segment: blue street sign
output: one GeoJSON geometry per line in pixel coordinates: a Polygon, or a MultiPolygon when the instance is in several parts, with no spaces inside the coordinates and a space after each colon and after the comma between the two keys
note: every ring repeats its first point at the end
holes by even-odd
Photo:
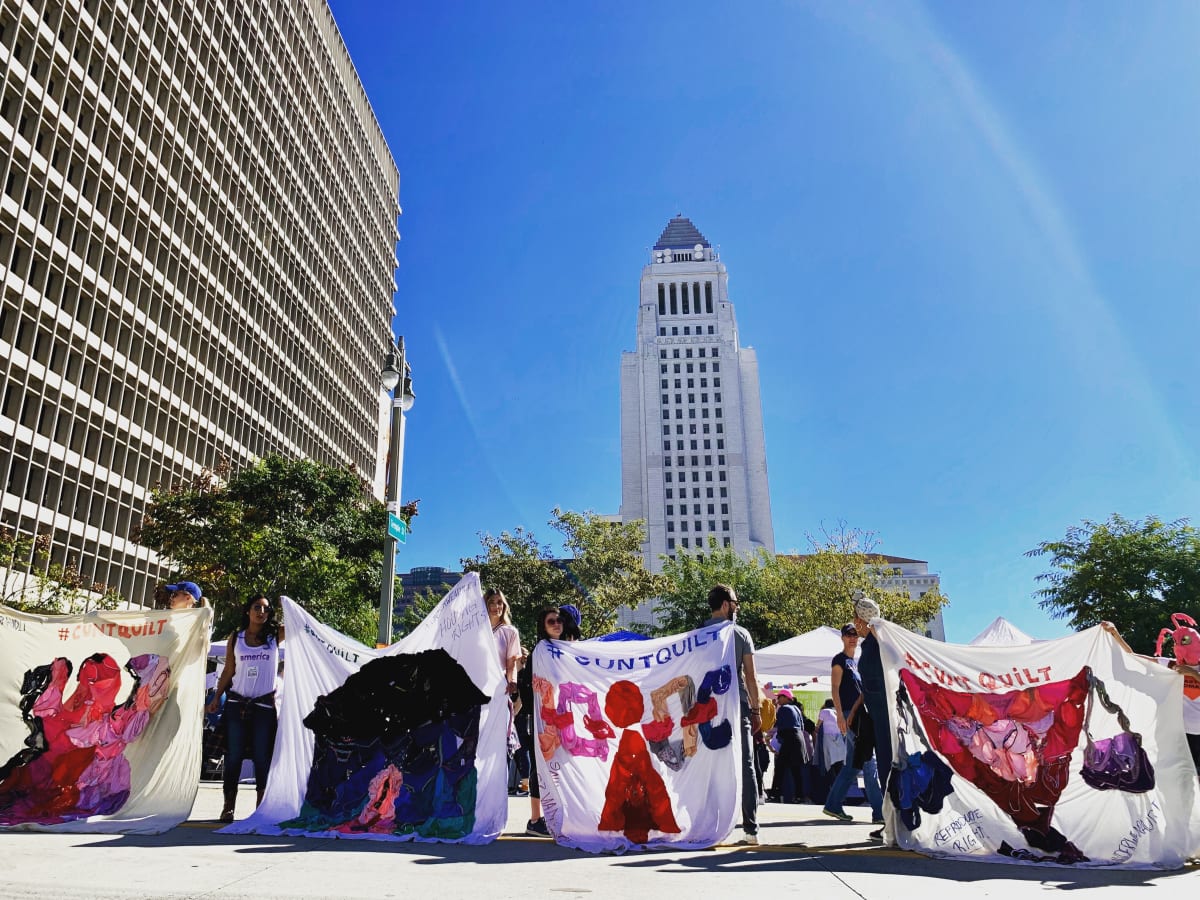
{"type": "Polygon", "coordinates": [[[408,530],[407,523],[401,518],[394,514],[389,513],[388,530],[388,535],[396,540],[400,545],[406,543],[408,530]]]}

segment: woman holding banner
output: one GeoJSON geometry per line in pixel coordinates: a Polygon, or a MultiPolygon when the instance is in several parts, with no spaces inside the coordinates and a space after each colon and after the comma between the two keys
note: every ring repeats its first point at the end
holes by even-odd
{"type": "Polygon", "coordinates": [[[284,626],[276,620],[274,607],[264,595],[255,595],[244,604],[240,628],[229,638],[224,666],[213,697],[207,708],[211,714],[220,709],[220,698],[228,692],[222,714],[222,725],[227,735],[224,774],[224,806],[219,821],[226,824],[233,821],[241,768],[249,746],[254,767],[258,804],[262,801],[273,751],[277,725],[275,698],[279,665],[279,645],[284,639],[284,626]]]}
{"type": "MultiPolygon", "coordinates": [[[[579,632],[579,613],[574,607],[542,609],[538,614],[537,635],[538,643],[544,640],[575,640],[579,632]]],[[[531,817],[527,825],[526,833],[532,836],[549,837],[550,833],[542,814],[539,779],[537,772],[537,759],[540,753],[536,735],[531,734],[531,760],[529,786],[531,817]]],[[[518,689],[522,707],[529,710],[529,729],[533,729],[535,702],[541,702],[534,696],[533,683],[533,649],[531,648],[527,663],[518,674],[518,689]]]]}

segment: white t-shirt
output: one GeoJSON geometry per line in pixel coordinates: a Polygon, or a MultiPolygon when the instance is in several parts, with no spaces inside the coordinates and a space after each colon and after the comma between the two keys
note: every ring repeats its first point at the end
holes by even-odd
{"type": "Polygon", "coordinates": [[[245,641],[245,631],[238,632],[234,648],[235,658],[235,671],[231,689],[244,697],[255,698],[270,694],[275,690],[279,659],[279,645],[275,641],[256,647],[249,646],[245,641]]]}

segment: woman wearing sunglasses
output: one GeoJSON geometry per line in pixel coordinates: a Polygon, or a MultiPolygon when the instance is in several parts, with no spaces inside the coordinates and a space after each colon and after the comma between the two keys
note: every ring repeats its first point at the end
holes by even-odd
{"type": "Polygon", "coordinates": [[[276,620],[276,609],[264,595],[257,595],[245,602],[240,627],[229,639],[224,666],[207,712],[214,713],[220,708],[220,697],[228,691],[222,714],[222,726],[226,735],[226,749],[224,769],[224,806],[219,821],[226,824],[233,821],[241,768],[249,749],[254,768],[258,804],[262,801],[271,760],[277,727],[275,700],[279,662],[279,645],[284,639],[284,625],[276,620]]]}
{"type": "MultiPolygon", "coordinates": [[[[579,623],[576,617],[578,613],[574,607],[565,607],[561,610],[557,608],[543,608],[538,615],[537,633],[538,643],[544,640],[558,640],[573,641],[579,638],[579,623]]],[[[540,754],[537,741],[532,740],[532,762],[529,785],[531,808],[531,818],[527,825],[526,833],[533,836],[549,837],[550,833],[542,814],[539,779],[537,775],[537,759],[540,754]]],[[[533,690],[533,650],[531,650],[527,664],[518,672],[518,688],[522,706],[530,711],[534,709],[535,698],[533,690]]],[[[529,720],[532,729],[532,715],[529,720]]]]}

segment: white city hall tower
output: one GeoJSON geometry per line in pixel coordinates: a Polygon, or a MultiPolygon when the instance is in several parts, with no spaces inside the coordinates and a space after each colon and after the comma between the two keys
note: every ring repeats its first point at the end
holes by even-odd
{"type": "MultiPolygon", "coordinates": [[[[647,529],[644,557],[651,571],[662,571],[662,555],[705,554],[710,540],[743,553],[774,546],[756,351],[740,345],[733,306],[728,297],[728,273],[715,250],[687,217],[671,218],[642,272],[636,351],[622,353],[621,389],[622,521],[644,519],[647,529]]],[[[648,611],[639,609],[630,620],[646,621],[648,611]]]]}

